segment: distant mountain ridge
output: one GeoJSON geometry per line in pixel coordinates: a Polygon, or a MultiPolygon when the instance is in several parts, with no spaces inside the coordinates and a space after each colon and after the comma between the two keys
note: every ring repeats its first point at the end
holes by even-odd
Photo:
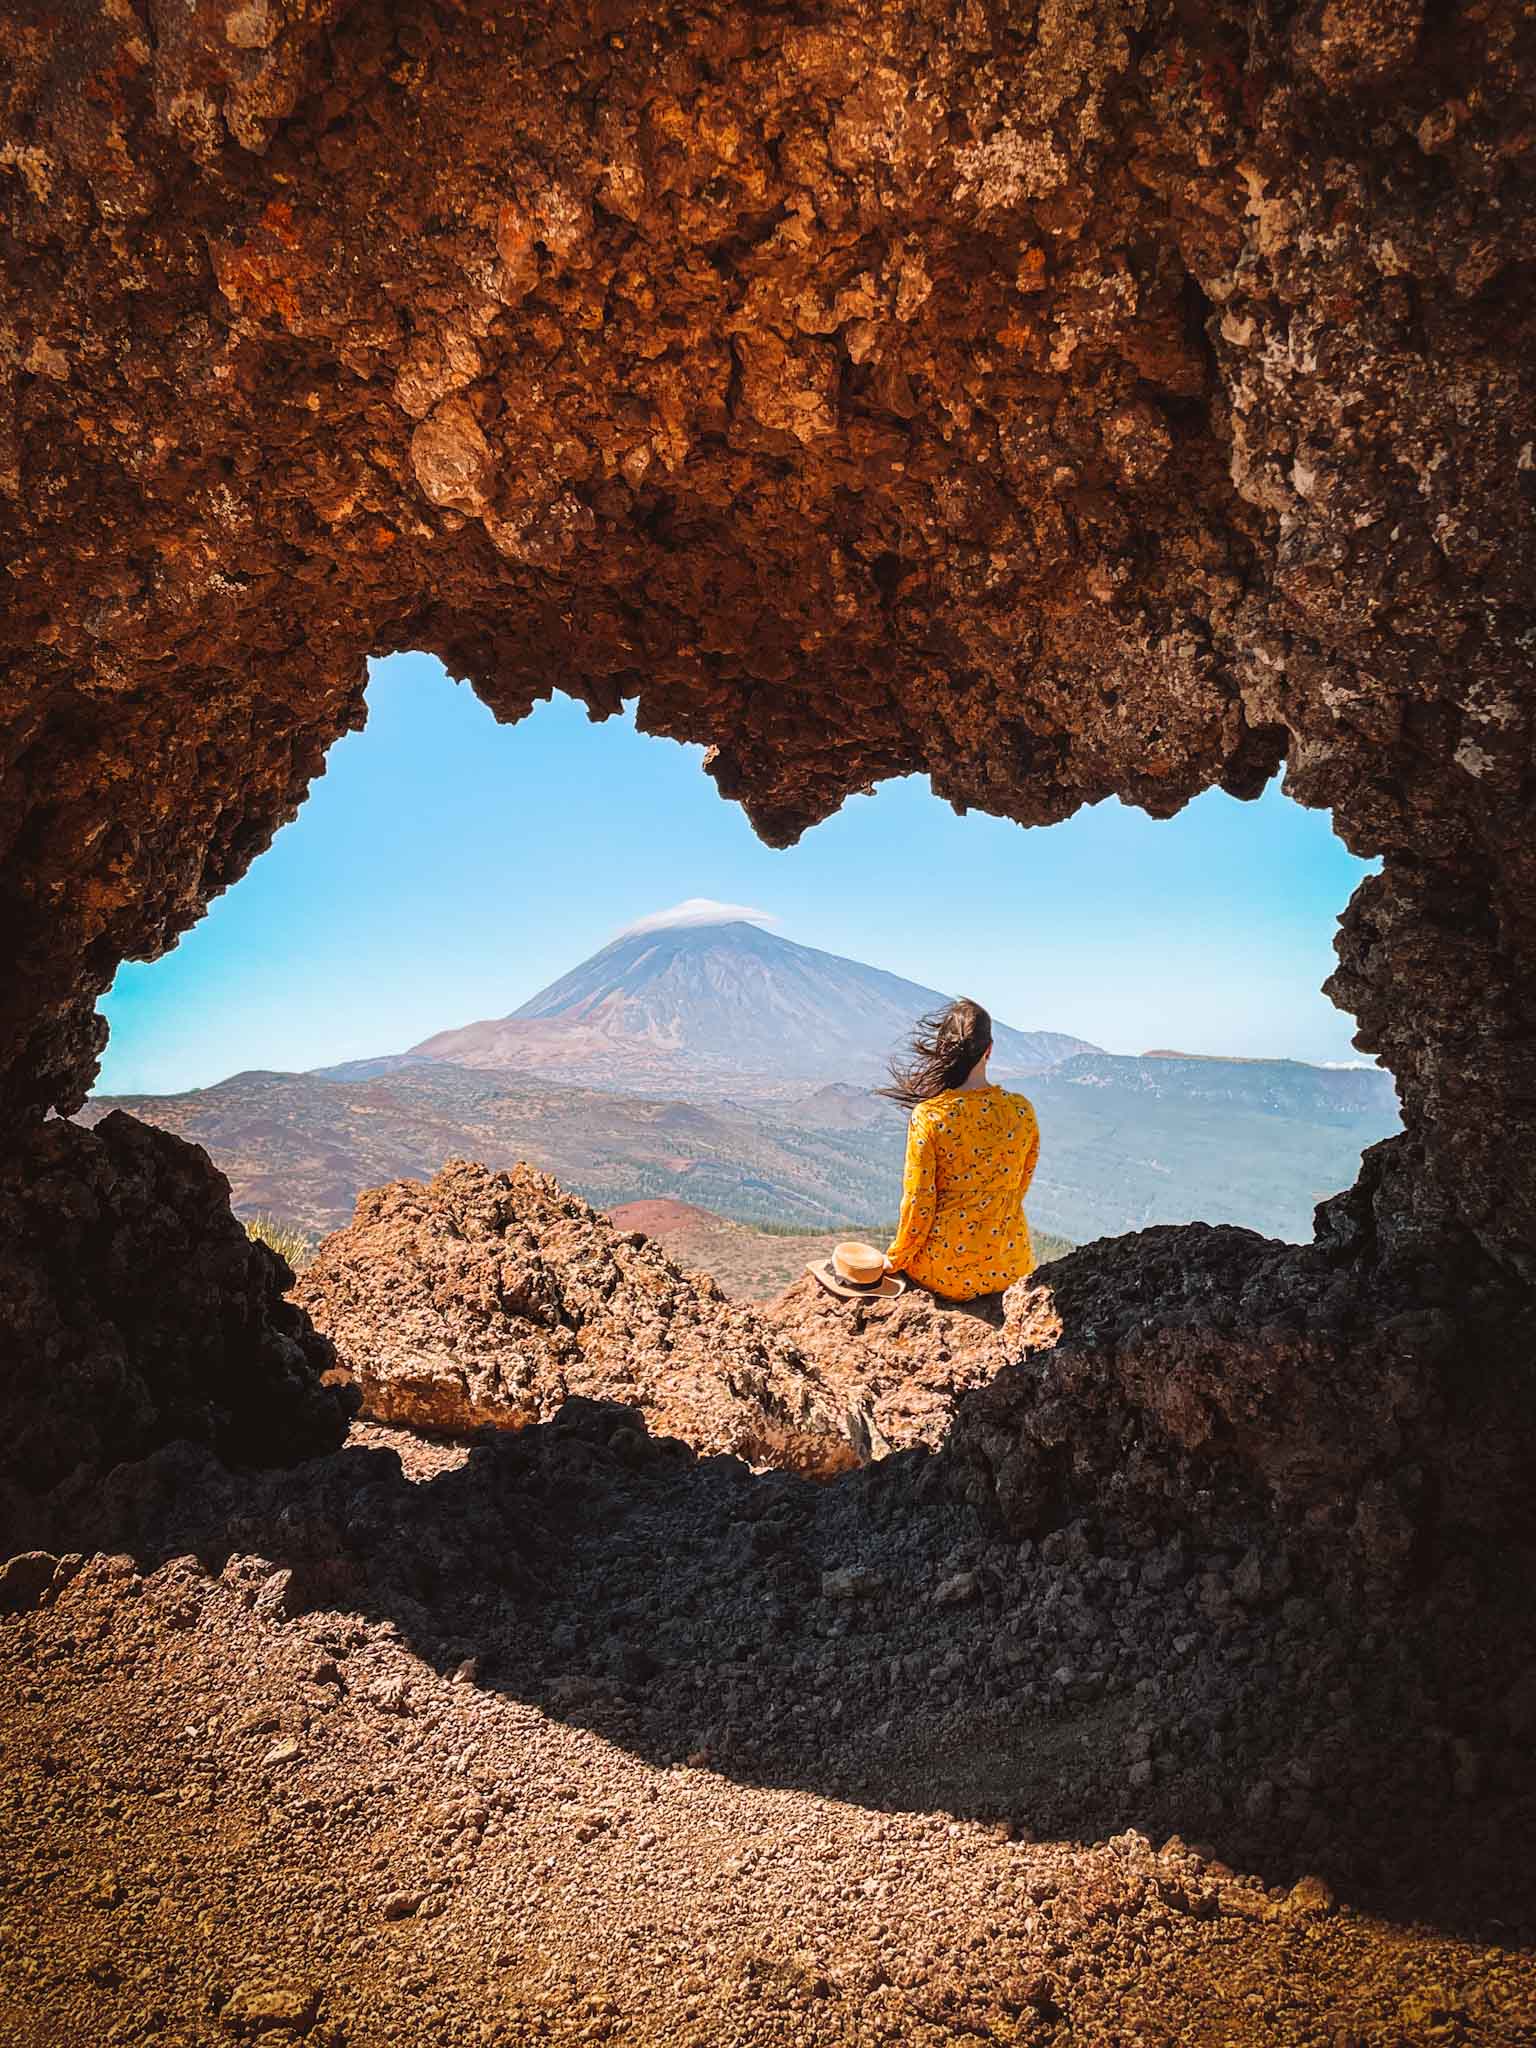
{"type": "MultiPolygon", "coordinates": [[[[801,945],[741,918],[636,931],[622,935],[505,1016],[433,1034],[408,1054],[483,1069],[541,1073],[557,1079],[617,1087],[706,1086],[714,1093],[745,1077],[783,1082],[876,1081],[918,1018],[950,1000],[940,992],[846,957],[801,945]]],[[[1024,1030],[996,1021],[994,1067],[1001,1078],[1037,1073],[1074,1053],[1098,1050],[1071,1034],[1024,1030]]]]}
{"type": "MultiPolygon", "coordinates": [[[[604,1209],[639,1200],[684,1202],[722,1216],[842,1231],[892,1217],[899,1197],[905,1118],[899,1107],[864,1088],[832,1084],[793,1095],[687,1102],[463,1067],[443,1059],[382,1062],[383,1071],[325,1075],[253,1071],[174,1097],[94,1097],[78,1118],[89,1125],[118,1107],[204,1145],[228,1178],[240,1213],[270,1212],[317,1232],[346,1224],[359,1191],[399,1177],[428,1178],[452,1155],[499,1167],[527,1160],[604,1209]]],[[[1390,1081],[1380,1073],[1342,1074],[1287,1062],[1152,1062],[1109,1055],[1079,1055],[1023,1083],[1041,1121],[1042,1157],[1027,1207],[1033,1224],[1080,1242],[1161,1221],[1231,1221],[1294,1240],[1309,1237],[1312,1206],[1354,1179],[1362,1148],[1398,1128],[1390,1081]],[[1336,1082],[1363,1082],[1371,1100],[1339,1100],[1336,1082]]]]}
{"type": "Polygon", "coordinates": [[[1131,1091],[1167,1101],[1227,1103],[1255,1113],[1300,1117],[1309,1120],[1378,1115],[1395,1120],[1398,1108],[1392,1075],[1377,1067],[1321,1067],[1289,1059],[1235,1058],[1156,1051],[1134,1057],[1098,1052],[1075,1055],[1053,1066],[1047,1077],[1051,1085],[1131,1091]]]}
{"type": "MultiPolygon", "coordinates": [[[[893,1217],[899,1200],[906,1117],[872,1088],[917,1017],[945,1002],[939,992],[731,919],[630,931],[506,1017],[435,1035],[409,1051],[342,1063],[309,1075],[254,1070],[179,1096],[94,1098],[80,1115],[89,1124],[118,1106],[203,1144],[228,1177],[241,1213],[271,1212],[317,1232],[347,1223],[359,1191],[399,1177],[428,1178],[452,1155],[503,1168],[524,1159],[605,1209],[637,1201],[684,1204],[719,1216],[835,1232],[893,1217]]],[[[1027,1207],[1033,1224],[1079,1242],[1160,1221],[1235,1221],[1278,1237],[1309,1237],[1313,1205],[1355,1178],[1361,1149],[1399,1127],[1393,1084],[1382,1070],[1170,1053],[1112,1055],[1067,1034],[1026,1032],[996,1023],[996,1078],[1033,1098],[1043,1134],[1040,1165],[1027,1207]]]]}
{"type": "Polygon", "coordinates": [[[693,1102],[549,1082],[538,1076],[496,1073],[428,1059],[356,1076],[248,1070],[207,1088],[170,1096],[94,1096],[77,1117],[88,1126],[118,1108],[203,1145],[228,1179],[240,1214],[274,1213],[318,1234],[349,1222],[358,1192],[400,1177],[428,1178],[452,1155],[499,1167],[527,1161],[603,1209],[640,1198],[671,1197],[723,1214],[827,1229],[892,1213],[898,1199],[902,1114],[889,1103],[874,1104],[876,1127],[844,1129],[781,1113],[776,1103],[693,1102]]]}

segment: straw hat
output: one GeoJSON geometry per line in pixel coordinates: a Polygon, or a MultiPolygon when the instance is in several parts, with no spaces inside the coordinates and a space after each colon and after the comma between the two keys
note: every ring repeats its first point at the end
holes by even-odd
{"type": "Polygon", "coordinates": [[[856,1240],[837,1244],[829,1259],[809,1262],[806,1269],[826,1290],[846,1297],[875,1299],[897,1295],[904,1290],[905,1280],[887,1271],[884,1255],[874,1247],[856,1240]]]}

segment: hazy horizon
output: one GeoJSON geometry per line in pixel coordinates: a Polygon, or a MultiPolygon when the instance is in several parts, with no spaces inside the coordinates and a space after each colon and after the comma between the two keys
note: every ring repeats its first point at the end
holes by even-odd
{"type": "Polygon", "coordinates": [[[1333,836],[1326,814],[1301,810],[1274,784],[1251,805],[1211,791],[1165,822],[1110,800],[1055,826],[1026,829],[973,812],[962,821],[915,776],[854,799],[790,850],[766,849],[700,769],[703,750],[638,733],[631,714],[594,726],[580,706],[560,698],[506,728],[430,657],[404,654],[372,665],[368,729],[338,741],[307,802],[241,882],[160,962],[125,964],[102,1008],[112,1027],[97,1094],[179,1093],[251,1068],[298,1071],[402,1050],[439,1031],[506,1014],[615,938],[693,901],[765,923],[782,937],[862,961],[928,987],[973,994],[1016,1029],[1065,1031],[1122,1054],[1160,1050],[1357,1066],[1350,1021],[1320,994],[1338,913],[1368,869],[1333,836]]]}

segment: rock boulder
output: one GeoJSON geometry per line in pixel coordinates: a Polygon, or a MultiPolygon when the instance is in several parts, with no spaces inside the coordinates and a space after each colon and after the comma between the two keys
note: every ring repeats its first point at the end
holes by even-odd
{"type": "Polygon", "coordinates": [[[335,1346],[372,1419],[458,1433],[487,1423],[514,1428],[553,1417],[570,1395],[626,1403],[641,1409],[652,1434],[678,1436],[694,1447],[825,1477],[862,1461],[868,1424],[843,1374],[822,1371],[757,1311],[729,1301],[708,1275],[684,1273],[639,1232],[624,1232],[547,1176],[523,1165],[503,1172],[452,1160],[428,1184],[403,1180],[360,1196],[353,1225],[325,1238],[294,1295],[335,1346]]]}
{"type": "Polygon", "coordinates": [[[345,1389],[322,1381],[334,1361],[330,1346],[283,1294],[293,1276],[279,1255],[251,1239],[228,1211],[228,1185],[201,1148],[115,1112],[89,1131],[57,1119],[39,1127],[0,1178],[0,1351],[7,1367],[0,1388],[0,1523],[25,1537],[29,1497],[180,1438],[207,1445],[233,1464],[283,1463],[336,1448],[345,1435],[351,1403],[345,1389]]]}

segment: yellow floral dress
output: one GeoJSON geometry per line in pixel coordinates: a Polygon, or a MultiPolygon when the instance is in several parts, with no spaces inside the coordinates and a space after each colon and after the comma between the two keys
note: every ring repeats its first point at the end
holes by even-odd
{"type": "Polygon", "coordinates": [[[897,1233],[886,1254],[892,1267],[932,1292],[959,1301],[1002,1290],[1034,1269],[1034,1255],[1022,1203],[1036,1167],[1039,1145],[1037,1118],[1029,1100],[993,1084],[976,1090],[951,1089],[918,1104],[912,1111],[908,1133],[901,1212],[897,1233]]]}

